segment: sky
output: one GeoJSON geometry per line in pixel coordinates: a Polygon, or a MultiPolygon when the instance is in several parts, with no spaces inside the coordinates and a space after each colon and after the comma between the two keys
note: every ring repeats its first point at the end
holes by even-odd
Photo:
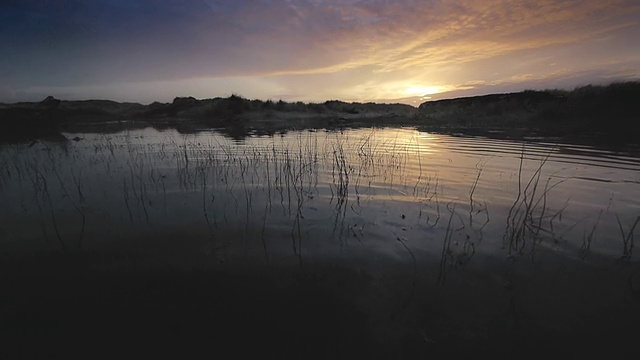
{"type": "Polygon", "coordinates": [[[201,99],[237,94],[251,99],[315,102],[334,100],[365,102],[398,102],[416,105],[428,100],[537,89],[572,89],[578,86],[640,79],[640,1],[634,0],[397,0],[232,0],[1,0],[0,5],[0,102],[39,101],[50,95],[67,100],[100,99],[146,103],[155,101],[170,102],[176,96],[191,96],[201,99]]]}

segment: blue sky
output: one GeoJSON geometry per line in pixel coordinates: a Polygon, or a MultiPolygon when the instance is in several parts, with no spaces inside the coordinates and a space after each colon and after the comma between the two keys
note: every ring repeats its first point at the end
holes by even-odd
{"type": "Polygon", "coordinates": [[[404,102],[416,105],[425,100],[529,89],[563,88],[625,80],[637,80],[640,76],[640,3],[634,0],[457,1],[271,0],[164,0],[94,1],[84,0],[4,0],[0,8],[0,102],[37,101],[49,95],[65,99],[97,98],[139,102],[170,101],[176,96],[215,97],[236,93],[249,98],[318,101],[334,99],[353,101],[404,102]]]}

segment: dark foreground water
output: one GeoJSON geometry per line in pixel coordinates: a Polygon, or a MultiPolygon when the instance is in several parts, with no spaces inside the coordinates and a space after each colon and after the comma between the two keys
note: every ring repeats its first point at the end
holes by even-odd
{"type": "Polygon", "coordinates": [[[637,148],[611,150],[557,143],[550,139],[515,141],[430,134],[410,129],[371,129],[291,132],[281,135],[233,140],[211,131],[191,135],[148,129],[115,134],[66,134],[80,141],[0,146],[0,279],[3,285],[0,307],[4,346],[0,351],[10,356],[89,357],[173,355],[240,356],[255,352],[287,358],[397,358],[489,353],[525,357],[533,353],[610,354],[628,350],[637,338],[640,315],[640,281],[633,237],[640,231],[640,160],[637,148]]]}

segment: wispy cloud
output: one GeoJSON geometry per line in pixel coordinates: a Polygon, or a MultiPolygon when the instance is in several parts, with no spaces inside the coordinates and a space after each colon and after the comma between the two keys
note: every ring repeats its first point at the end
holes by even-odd
{"type": "Polygon", "coordinates": [[[456,62],[462,63],[500,56],[522,50],[582,42],[623,29],[638,26],[638,20],[628,16],[629,12],[640,13],[640,6],[627,2],[608,3],[596,1],[583,1],[579,2],[561,1],[533,2],[529,1],[437,2],[428,3],[407,1],[400,6],[398,4],[353,2],[336,9],[330,5],[328,13],[336,12],[341,16],[313,15],[322,19],[333,19],[329,23],[334,25],[332,36],[328,38],[323,34],[310,34],[305,40],[335,52],[343,52],[345,56],[333,58],[317,67],[289,69],[285,66],[275,73],[281,74],[287,71],[298,74],[306,71],[310,73],[331,72],[356,66],[376,65],[380,67],[379,71],[394,71],[409,67],[419,67],[440,66],[456,62]],[[374,21],[364,21],[358,16],[362,13],[373,14],[374,21]],[[342,28],[335,29],[335,22],[347,22],[342,28]]]}

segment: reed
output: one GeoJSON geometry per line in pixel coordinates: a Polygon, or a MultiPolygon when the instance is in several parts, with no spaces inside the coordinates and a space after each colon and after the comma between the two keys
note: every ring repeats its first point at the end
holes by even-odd
{"type": "Polygon", "coordinates": [[[603,209],[599,211],[596,221],[592,227],[588,235],[586,233],[586,228],[583,237],[583,242],[581,247],[581,251],[580,258],[584,260],[587,256],[589,254],[594,235],[597,227],[600,221],[601,217],[603,213],[603,209]]]}
{"type": "Polygon", "coordinates": [[[456,204],[447,204],[447,209],[450,213],[449,219],[447,225],[444,236],[443,241],[440,259],[440,263],[438,272],[437,283],[443,285],[446,279],[446,273],[450,251],[451,241],[453,234],[452,220],[453,220],[455,212],[456,204]]]}
{"type": "Polygon", "coordinates": [[[621,234],[622,244],[623,246],[621,260],[627,261],[627,262],[631,260],[633,254],[634,244],[634,232],[637,226],[640,221],[640,216],[637,216],[635,220],[629,229],[628,233],[625,233],[623,226],[617,213],[616,218],[621,234]]]}
{"type": "Polygon", "coordinates": [[[564,207],[552,214],[548,214],[550,210],[547,206],[547,196],[552,189],[563,183],[566,179],[561,179],[551,184],[551,180],[555,174],[550,175],[544,185],[540,184],[543,169],[554,149],[550,150],[540,162],[525,185],[523,187],[523,167],[525,155],[525,146],[523,142],[518,172],[518,193],[508,212],[503,239],[509,255],[518,254],[522,255],[529,244],[532,256],[541,230],[554,236],[553,221],[561,216],[568,203],[568,199],[564,207]],[[543,220],[549,218],[549,229],[543,227],[543,220]]]}

